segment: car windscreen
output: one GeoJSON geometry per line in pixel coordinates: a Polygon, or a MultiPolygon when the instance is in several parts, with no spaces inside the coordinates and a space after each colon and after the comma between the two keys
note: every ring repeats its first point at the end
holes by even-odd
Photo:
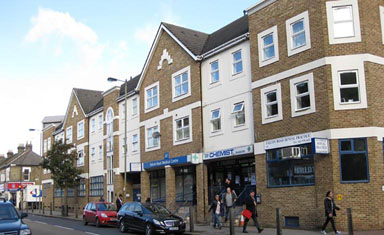
{"type": "Polygon", "coordinates": [[[8,204],[0,204],[0,220],[15,220],[19,219],[19,216],[17,212],[13,206],[8,204]]]}
{"type": "Polygon", "coordinates": [[[100,211],[116,211],[116,207],[112,204],[106,203],[100,203],[96,204],[97,206],[97,210],[100,211]]]}
{"type": "Polygon", "coordinates": [[[163,206],[155,204],[148,204],[144,205],[144,208],[148,210],[152,213],[159,214],[159,213],[162,214],[169,214],[167,215],[171,214],[171,212],[163,206]]]}

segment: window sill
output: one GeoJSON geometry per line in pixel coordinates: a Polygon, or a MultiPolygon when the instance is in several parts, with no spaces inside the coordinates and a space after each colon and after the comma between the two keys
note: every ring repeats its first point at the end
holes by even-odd
{"type": "Polygon", "coordinates": [[[222,130],[218,131],[211,131],[210,133],[210,137],[212,137],[219,136],[224,134],[222,130]]]}
{"type": "Polygon", "coordinates": [[[189,90],[189,92],[178,96],[172,97],[172,102],[176,102],[180,100],[184,99],[190,96],[191,96],[191,92],[189,90]]]}
{"type": "Polygon", "coordinates": [[[311,184],[305,184],[291,185],[287,185],[271,186],[267,185],[267,188],[285,188],[290,187],[288,188],[295,187],[302,187],[311,186],[315,186],[315,183],[311,184]]]}
{"type": "Polygon", "coordinates": [[[218,87],[222,85],[222,81],[220,80],[214,83],[210,83],[208,86],[208,89],[212,89],[218,87]]]}
{"type": "Polygon", "coordinates": [[[159,108],[161,106],[158,105],[156,106],[155,106],[148,108],[145,109],[145,113],[148,113],[153,111],[159,108]]]}
{"type": "Polygon", "coordinates": [[[244,124],[235,126],[233,126],[233,128],[232,132],[236,132],[241,131],[248,129],[248,126],[244,124]]]}
{"type": "Polygon", "coordinates": [[[364,183],[368,183],[371,181],[369,180],[355,181],[342,181],[341,179],[340,183],[343,184],[351,184],[364,183]]]}
{"type": "Polygon", "coordinates": [[[192,142],[192,138],[191,137],[187,139],[177,140],[174,141],[173,145],[179,145],[186,144],[192,142]]]}
{"type": "Polygon", "coordinates": [[[235,74],[231,74],[233,75],[229,78],[229,81],[232,81],[246,76],[246,73],[244,71],[243,69],[243,71],[235,74]]]}
{"type": "Polygon", "coordinates": [[[160,145],[158,146],[148,147],[146,148],[146,152],[148,152],[158,150],[160,149],[160,145]]]}

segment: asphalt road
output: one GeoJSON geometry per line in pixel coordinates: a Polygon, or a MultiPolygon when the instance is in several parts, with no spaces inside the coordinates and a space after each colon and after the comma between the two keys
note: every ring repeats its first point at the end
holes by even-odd
{"type": "Polygon", "coordinates": [[[63,219],[50,217],[46,217],[33,215],[28,215],[28,217],[22,220],[29,225],[32,231],[32,234],[37,235],[69,235],[67,234],[74,235],[108,235],[115,234],[113,235],[120,234],[117,228],[113,227],[102,227],[98,228],[93,225],[83,226],[82,221],[78,221],[67,219],[63,219]]]}

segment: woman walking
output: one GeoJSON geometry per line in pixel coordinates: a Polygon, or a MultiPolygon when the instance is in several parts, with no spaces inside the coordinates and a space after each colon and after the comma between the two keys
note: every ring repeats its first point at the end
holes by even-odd
{"type": "Polygon", "coordinates": [[[329,222],[331,222],[332,227],[336,235],[338,235],[342,233],[338,231],[337,230],[335,226],[334,218],[332,217],[336,216],[336,211],[334,210],[340,210],[340,208],[335,205],[333,198],[333,193],[332,191],[328,191],[325,198],[324,203],[325,212],[326,220],[322,228],[322,229],[321,233],[325,235],[326,234],[327,234],[325,230],[329,222]]]}
{"type": "Polygon", "coordinates": [[[210,207],[208,212],[212,211],[213,212],[213,216],[214,222],[213,226],[215,229],[217,224],[218,229],[221,229],[222,227],[222,225],[220,221],[220,216],[223,216],[224,214],[224,207],[220,200],[220,196],[217,194],[215,195],[215,199],[212,203],[210,207]]]}

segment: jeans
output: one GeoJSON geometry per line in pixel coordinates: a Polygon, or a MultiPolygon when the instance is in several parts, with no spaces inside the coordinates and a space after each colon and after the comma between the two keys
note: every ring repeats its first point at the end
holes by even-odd
{"type": "Polygon", "coordinates": [[[226,206],[225,216],[225,220],[228,220],[230,215],[230,208],[232,208],[232,206],[228,206],[230,207],[226,206]]]}
{"type": "MultiPolygon", "coordinates": [[[[261,229],[256,216],[254,215],[251,216],[251,217],[257,229],[259,230],[261,229]]],[[[245,219],[243,229],[243,231],[245,231],[247,226],[247,222],[248,223],[250,219],[246,218],[245,219]]]]}
{"type": "Polygon", "coordinates": [[[326,230],[325,229],[329,222],[331,222],[332,228],[334,231],[335,232],[337,231],[335,225],[335,223],[333,217],[331,217],[327,216],[326,220],[322,228],[322,230],[326,230]]]}
{"type": "Polygon", "coordinates": [[[214,222],[213,227],[216,227],[216,224],[220,229],[222,226],[222,225],[220,221],[220,214],[218,214],[214,213],[214,222]]]}

